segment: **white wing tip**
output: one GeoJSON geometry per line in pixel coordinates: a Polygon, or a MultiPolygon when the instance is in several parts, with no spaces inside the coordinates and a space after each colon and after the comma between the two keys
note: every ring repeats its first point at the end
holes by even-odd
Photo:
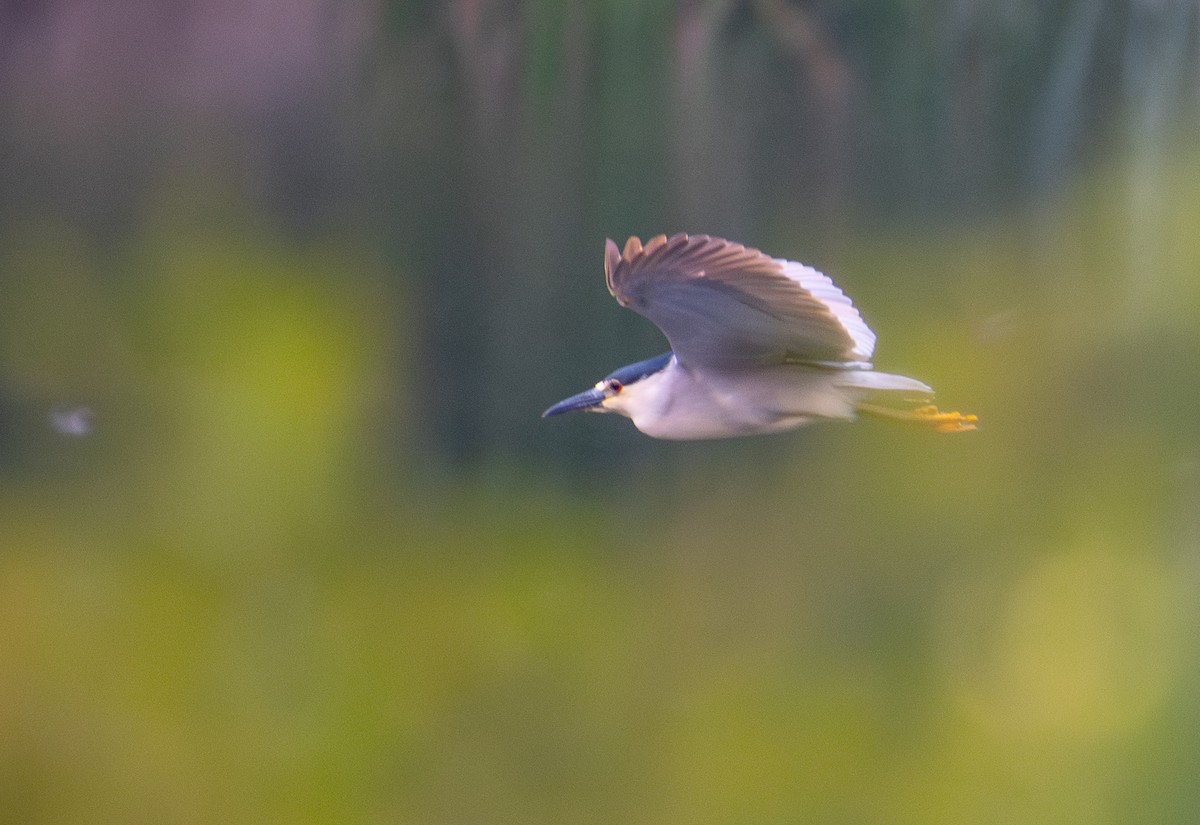
{"type": "Polygon", "coordinates": [[[877,336],[866,324],[852,302],[830,278],[815,268],[802,263],[781,259],[774,259],[780,266],[785,275],[796,282],[830,311],[854,341],[855,345],[850,353],[863,361],[870,361],[872,356],[877,336]]]}

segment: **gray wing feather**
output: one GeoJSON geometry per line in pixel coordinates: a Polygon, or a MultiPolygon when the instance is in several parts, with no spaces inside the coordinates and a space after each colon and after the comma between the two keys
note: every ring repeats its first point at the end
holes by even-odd
{"type": "Polygon", "coordinates": [[[689,236],[681,234],[672,237],[656,236],[643,246],[638,238],[631,236],[622,252],[610,239],[606,245],[606,278],[610,290],[621,305],[631,308],[651,320],[663,331],[681,364],[726,367],[801,362],[865,362],[870,356],[875,338],[839,289],[817,271],[803,266],[804,277],[798,277],[801,265],[771,258],[754,249],[705,235],[689,236]]]}

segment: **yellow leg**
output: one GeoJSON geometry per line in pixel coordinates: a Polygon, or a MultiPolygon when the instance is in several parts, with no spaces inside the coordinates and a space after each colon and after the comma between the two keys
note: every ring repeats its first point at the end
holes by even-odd
{"type": "Polygon", "coordinates": [[[924,406],[911,410],[903,410],[871,404],[861,403],[856,407],[861,412],[878,417],[926,426],[942,433],[955,433],[976,430],[977,416],[969,414],[965,415],[956,411],[942,413],[933,405],[924,406]]]}

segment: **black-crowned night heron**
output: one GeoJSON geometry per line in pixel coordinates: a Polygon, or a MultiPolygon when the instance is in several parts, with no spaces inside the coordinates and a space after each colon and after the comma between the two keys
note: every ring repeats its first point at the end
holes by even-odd
{"type": "Polygon", "coordinates": [[[669,238],[659,234],[643,245],[637,237],[629,238],[622,252],[611,239],[606,242],[605,265],[607,285],[619,303],[647,317],[661,329],[671,346],[671,352],[618,369],[593,387],[548,408],[543,417],[574,411],[615,412],[629,417],[641,432],[662,439],[705,439],[778,432],[821,420],[849,420],[864,412],[949,433],[975,430],[976,416],[940,411],[929,403],[934,390],[915,378],[873,371],[871,359],[876,339],[848,298],[825,275],[803,264],[769,257],[757,250],[709,236],[679,234],[669,238]]]}

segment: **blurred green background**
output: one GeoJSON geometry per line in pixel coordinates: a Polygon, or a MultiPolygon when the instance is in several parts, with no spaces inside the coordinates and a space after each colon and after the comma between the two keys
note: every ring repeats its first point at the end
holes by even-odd
{"type": "Polygon", "coordinates": [[[745,823],[1194,823],[1200,820],[1200,321],[1200,6],[1183,0],[942,0],[429,1],[50,0],[0,4],[0,819],[6,822],[745,823]],[[737,442],[674,444],[651,441],[616,416],[539,420],[542,409],[621,365],[664,350],[658,331],[606,295],[602,240],[679,231],[723,235],[830,271],[880,335],[876,364],[929,381],[946,407],[979,413],[981,431],[951,439],[868,420],[737,442]]]}

